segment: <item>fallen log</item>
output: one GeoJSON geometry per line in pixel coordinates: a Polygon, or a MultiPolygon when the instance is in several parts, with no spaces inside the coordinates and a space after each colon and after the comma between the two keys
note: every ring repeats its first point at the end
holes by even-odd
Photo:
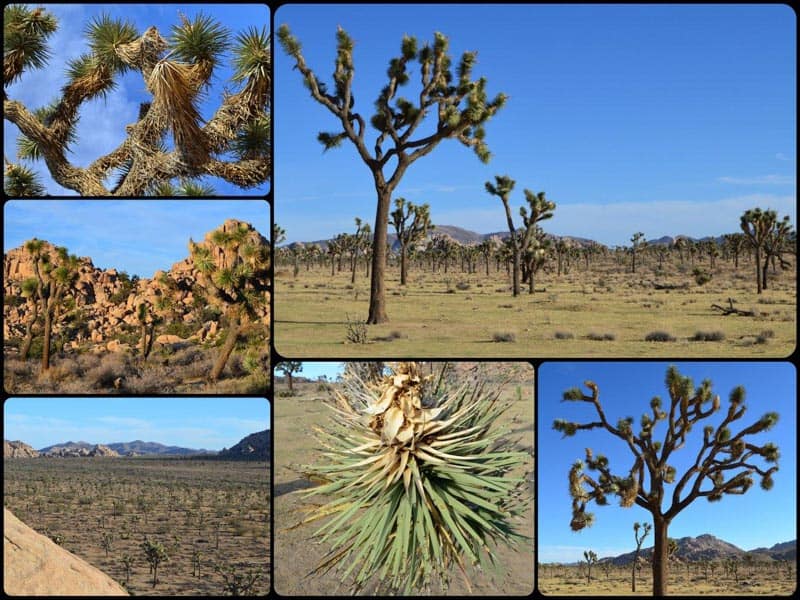
{"type": "Polygon", "coordinates": [[[755,316],[755,312],[738,309],[733,306],[734,302],[732,298],[728,298],[729,306],[725,307],[717,304],[712,304],[711,308],[722,312],[723,316],[727,316],[733,314],[739,316],[755,316]]]}

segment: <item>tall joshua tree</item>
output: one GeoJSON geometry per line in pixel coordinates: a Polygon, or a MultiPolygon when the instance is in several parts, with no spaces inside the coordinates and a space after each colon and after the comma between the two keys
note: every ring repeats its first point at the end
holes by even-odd
{"type": "Polygon", "coordinates": [[[189,249],[195,266],[199,272],[199,280],[209,294],[211,302],[222,307],[228,319],[229,325],[225,343],[210,373],[210,379],[215,382],[221,374],[238,340],[249,324],[256,319],[260,310],[269,302],[268,297],[269,282],[268,271],[270,265],[269,246],[254,241],[251,236],[252,231],[243,223],[239,223],[233,232],[223,232],[229,235],[221,237],[212,231],[211,238],[222,241],[225,245],[223,250],[224,262],[218,265],[209,247],[190,241],[189,249]]]}
{"type": "Polygon", "coordinates": [[[534,276],[543,263],[546,250],[546,244],[542,230],[538,226],[539,222],[552,218],[556,206],[554,202],[547,200],[543,191],[535,193],[525,188],[524,192],[530,211],[530,215],[524,206],[519,209],[525,229],[522,245],[527,265],[527,271],[529,287],[529,293],[533,294],[535,290],[534,283],[534,276]]]}
{"type": "Polygon", "coordinates": [[[788,250],[788,243],[792,236],[792,229],[788,215],[779,221],[776,211],[756,208],[747,210],[740,218],[740,226],[749,243],[754,248],[756,267],[757,293],[761,294],[763,289],[767,289],[767,270],[771,258],[775,256],[780,262],[782,268],[789,265],[781,256],[788,250]]]}
{"type": "Polygon", "coordinates": [[[598,558],[596,553],[592,550],[588,550],[583,552],[584,559],[587,565],[587,583],[591,584],[591,574],[592,566],[597,563],[598,558]]]}
{"type": "Polygon", "coordinates": [[[337,32],[337,52],[333,77],[333,94],[305,62],[300,43],[283,24],[277,32],[279,42],[288,56],[292,57],[313,99],[325,107],[339,121],[340,131],[318,133],[318,139],[326,150],[338,147],[345,139],[352,143],[372,176],[377,196],[372,263],[370,302],[367,324],[387,322],[385,276],[387,257],[388,224],[392,195],[409,166],[420,158],[430,153],[445,139],[455,139],[474,150],[481,162],[488,162],[490,153],[485,142],[485,125],[504,104],[507,97],[501,93],[490,101],[486,94],[486,78],[472,80],[472,70],[477,58],[477,52],[464,52],[454,73],[448,51],[449,39],[439,32],[435,33],[432,45],[426,44],[419,48],[416,37],[404,36],[399,56],[392,58],[389,63],[387,84],[380,92],[375,103],[376,112],[368,121],[378,133],[372,150],[366,140],[367,121],[360,113],[354,112],[355,102],[352,92],[354,70],[352,38],[340,27],[337,32]],[[415,102],[398,95],[399,90],[410,81],[409,63],[415,60],[419,63],[420,83],[415,102]],[[436,126],[423,133],[417,132],[431,111],[436,115],[436,126]]]}
{"type": "Polygon", "coordinates": [[[434,228],[430,221],[430,208],[428,204],[416,205],[400,197],[395,199],[395,209],[391,214],[391,222],[395,229],[400,247],[400,261],[401,285],[407,285],[407,255],[409,247],[426,236],[429,230],[434,228]]]}
{"type": "Polygon", "coordinates": [[[53,324],[58,321],[66,293],[71,289],[78,277],[78,258],[74,255],[69,255],[66,247],[55,247],[55,258],[51,255],[49,247],[41,240],[35,238],[24,243],[25,250],[31,255],[34,274],[36,282],[36,296],[38,304],[38,312],[43,315],[43,342],[41,372],[46,373],[50,367],[51,341],[53,324]]]}
{"type": "Polygon", "coordinates": [[[635,522],[633,527],[636,547],[632,564],[632,592],[636,592],[636,571],[639,561],[639,555],[642,543],[652,529],[651,523],[646,523],[640,524],[639,522],[635,522]]]}
{"type": "Polygon", "coordinates": [[[583,384],[592,392],[589,396],[576,387],[563,393],[563,400],[589,403],[594,408],[598,420],[580,424],[558,418],[552,428],[569,437],[583,430],[602,429],[624,442],[633,456],[633,465],[621,475],[613,474],[607,457],[586,448],[586,462],[576,460],[569,472],[569,488],[572,499],[572,531],[579,531],[593,523],[594,515],[585,510],[591,501],[606,506],[609,494],[618,496],[622,507],[639,506],[652,513],[654,538],[653,570],[654,596],[667,595],[669,545],[668,528],[675,517],[700,497],[712,502],[719,501],[727,494],[742,495],[751,488],[754,474],[760,476],[762,489],[771,490],[779,456],[778,448],[772,442],[760,446],[747,441],[747,437],[769,430],[778,421],[778,413],[769,412],[734,435],[730,426],[743,417],[746,409],[744,387],[738,386],[731,391],[727,412],[718,426],[706,425],[703,429],[703,440],[692,465],[681,475],[670,463],[671,455],[683,447],[693,426],[720,411],[720,397],[712,394],[712,382],[706,379],[696,389],[691,379],[680,374],[675,366],[667,369],[666,386],[670,396],[668,409],[663,411],[661,398],[655,396],[650,402],[651,413],[642,414],[638,435],[634,430],[632,417],[620,418],[614,426],[608,420],[599,399],[599,387],[589,380],[583,384]],[[665,422],[666,428],[660,440],[656,439],[659,422],[665,422]],[[584,472],[585,467],[600,474],[597,480],[584,472]],[[765,467],[755,464],[759,458],[773,466],[765,467]],[[675,484],[669,500],[666,486],[675,484]]]}
{"type": "Polygon", "coordinates": [[[506,175],[500,176],[495,175],[495,185],[490,182],[485,182],[485,188],[488,193],[499,197],[503,204],[507,220],[512,250],[513,269],[512,272],[512,294],[515,298],[520,292],[520,276],[521,244],[513,220],[509,203],[510,195],[515,185],[515,180],[506,175]]]}
{"type": "Polygon", "coordinates": [[[276,364],[275,368],[283,373],[287,380],[288,390],[291,395],[294,391],[293,386],[293,374],[302,372],[303,368],[302,362],[298,361],[283,361],[276,364]]]}
{"type": "Polygon", "coordinates": [[[636,259],[637,253],[647,244],[644,240],[644,232],[637,232],[632,235],[631,241],[631,255],[632,259],[631,266],[631,272],[634,273],[636,272],[636,259]]]}
{"type": "MultiPolygon", "coordinates": [[[[19,161],[43,160],[55,182],[84,196],[135,196],[177,192],[170,182],[179,181],[198,191],[188,180],[207,175],[218,177],[245,189],[269,181],[271,120],[268,108],[271,83],[271,50],[267,29],[252,27],[231,41],[230,34],[220,23],[200,13],[191,20],[182,15],[166,39],[154,26],[140,34],[132,23],[104,15],[94,18],[86,27],[88,51],[67,64],[67,82],[53,102],[34,110],[15,100],[4,97],[4,118],[18,127],[21,133],[17,145],[19,161]],[[71,163],[66,156],[75,139],[81,105],[95,98],[106,96],[129,70],[139,74],[150,99],[140,104],[138,120],[123,127],[126,135],[117,148],[83,168],[71,163]],[[215,113],[204,123],[198,108],[199,98],[208,92],[216,68],[227,50],[232,50],[234,72],[231,83],[235,89],[225,92],[215,113]],[[166,146],[170,133],[174,144],[166,146]],[[105,184],[109,176],[114,185],[105,184]]],[[[4,8],[4,85],[5,89],[29,71],[45,67],[52,54],[47,42],[58,26],[55,17],[43,8],[31,9],[23,5],[9,5],[4,8]]],[[[7,163],[4,186],[10,196],[42,195],[44,189],[31,170],[22,165],[7,163]]]]}

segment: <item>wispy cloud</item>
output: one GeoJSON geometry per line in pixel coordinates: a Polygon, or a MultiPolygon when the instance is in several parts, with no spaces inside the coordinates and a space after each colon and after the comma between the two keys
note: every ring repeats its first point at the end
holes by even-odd
{"type": "Polygon", "coordinates": [[[785,154],[780,152],[775,154],[775,158],[778,160],[783,161],[788,161],[792,160],[785,154]]]}
{"type": "Polygon", "coordinates": [[[794,185],[796,181],[794,176],[771,174],[769,175],[746,177],[733,177],[725,176],[717,178],[717,182],[736,185],[794,185]]]}

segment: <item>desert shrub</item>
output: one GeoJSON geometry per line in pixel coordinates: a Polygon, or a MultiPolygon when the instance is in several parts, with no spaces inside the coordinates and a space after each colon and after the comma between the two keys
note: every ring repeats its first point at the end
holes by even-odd
{"type": "Polygon", "coordinates": [[[612,341],[616,338],[615,334],[609,333],[601,333],[591,332],[586,336],[588,340],[597,341],[612,341]]]}
{"type": "Polygon", "coordinates": [[[275,391],[275,395],[278,397],[293,397],[296,393],[287,389],[279,389],[275,391]]]}
{"type": "Polygon", "coordinates": [[[706,271],[697,267],[693,269],[692,274],[694,278],[697,285],[701,286],[707,283],[712,279],[712,275],[706,271]]]}
{"type": "Polygon", "coordinates": [[[570,332],[558,331],[556,331],[554,335],[555,339],[563,340],[568,339],[574,339],[574,335],[570,332]]]}
{"type": "Polygon", "coordinates": [[[775,334],[774,330],[769,329],[771,330],[765,330],[761,331],[759,335],[760,337],[764,337],[766,339],[773,338],[775,334]]]}
{"type": "Polygon", "coordinates": [[[174,387],[169,383],[175,379],[170,370],[160,365],[149,365],[136,374],[126,377],[124,384],[125,391],[134,394],[161,394],[174,391],[174,387]]]}
{"type": "Polygon", "coordinates": [[[691,339],[693,341],[723,341],[726,337],[723,331],[718,331],[706,332],[702,331],[697,331],[691,339]]]}
{"type": "Polygon", "coordinates": [[[201,310],[198,316],[198,322],[204,323],[210,321],[217,321],[221,317],[222,313],[220,309],[216,307],[212,306],[204,306],[201,310]]]}
{"type": "Polygon", "coordinates": [[[202,358],[204,353],[196,347],[190,346],[191,347],[184,348],[177,351],[170,357],[169,361],[172,366],[187,366],[202,358]]]}
{"type": "Polygon", "coordinates": [[[512,332],[495,332],[492,337],[493,342],[516,342],[516,335],[512,332]]]}
{"type": "Polygon", "coordinates": [[[126,376],[129,366],[127,356],[115,353],[103,355],[99,365],[86,372],[84,380],[85,387],[94,389],[113,388],[114,382],[117,378],[126,376]]]}
{"type": "Polygon", "coordinates": [[[346,316],[346,341],[350,343],[367,344],[367,326],[366,321],[353,318],[353,320],[348,313],[346,316]]]}
{"type": "Polygon", "coordinates": [[[26,299],[21,296],[17,295],[4,295],[4,306],[16,307],[23,305],[27,302],[26,299]]]}
{"type": "Polygon", "coordinates": [[[498,308],[505,308],[509,309],[513,308],[513,305],[511,304],[502,304],[498,305],[498,308]]]}
{"type": "Polygon", "coordinates": [[[247,374],[243,364],[243,357],[239,354],[232,354],[226,363],[225,370],[233,377],[241,377],[247,374]]]}
{"type": "Polygon", "coordinates": [[[163,333],[170,335],[176,335],[184,339],[188,338],[199,330],[202,326],[202,322],[194,322],[190,324],[181,320],[171,322],[166,325],[163,330],[163,333]]]}
{"type": "Polygon", "coordinates": [[[673,342],[677,339],[667,332],[658,330],[659,331],[653,331],[649,333],[645,336],[645,341],[652,342],[673,342]]]}
{"type": "Polygon", "coordinates": [[[455,287],[459,290],[463,291],[467,290],[471,288],[471,286],[468,282],[460,281],[458,282],[457,282],[455,287]]]}

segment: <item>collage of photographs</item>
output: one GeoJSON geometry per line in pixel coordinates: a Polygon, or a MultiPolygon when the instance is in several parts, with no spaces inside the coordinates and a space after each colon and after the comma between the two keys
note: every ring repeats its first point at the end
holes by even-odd
{"type": "Polygon", "coordinates": [[[212,3],[4,5],[3,376],[3,591],[10,596],[355,596],[392,597],[794,596],[797,589],[797,18],[790,5],[766,4],[212,3]]]}

